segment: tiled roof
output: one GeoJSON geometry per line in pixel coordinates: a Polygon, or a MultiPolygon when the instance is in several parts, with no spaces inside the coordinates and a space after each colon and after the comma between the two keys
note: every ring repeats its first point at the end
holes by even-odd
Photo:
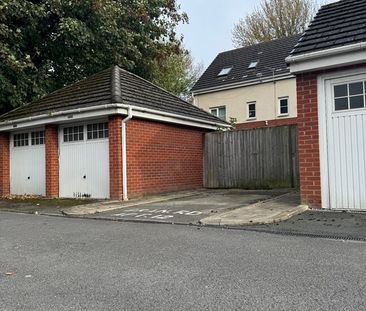
{"type": "Polygon", "coordinates": [[[108,69],[52,93],[39,100],[33,102],[20,107],[0,116],[0,122],[8,121],[28,117],[80,108],[117,103],[151,109],[186,117],[194,118],[199,120],[225,124],[222,120],[179,98],[143,79],[135,75],[116,66],[108,69]]]}
{"type": "Polygon", "coordinates": [[[272,77],[273,75],[278,76],[290,73],[285,60],[301,36],[293,36],[268,42],[261,43],[251,46],[224,52],[219,54],[203,74],[194,86],[191,91],[196,91],[209,88],[218,87],[223,87],[230,84],[239,83],[244,83],[249,81],[272,77]],[[218,76],[221,70],[232,66],[230,73],[225,76],[218,76]],[[258,62],[256,69],[247,69],[252,62],[258,62]]]}
{"type": "Polygon", "coordinates": [[[338,2],[323,6],[318,12],[314,19],[291,53],[291,56],[303,54],[338,47],[361,42],[366,41],[366,0],[343,0],[338,2]]]}

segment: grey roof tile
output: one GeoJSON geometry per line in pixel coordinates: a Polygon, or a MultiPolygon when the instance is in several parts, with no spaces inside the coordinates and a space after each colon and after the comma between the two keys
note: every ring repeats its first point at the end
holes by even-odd
{"type": "Polygon", "coordinates": [[[286,38],[262,43],[247,47],[236,49],[218,54],[214,60],[193,87],[191,91],[196,91],[208,88],[225,86],[229,84],[245,82],[250,80],[269,77],[273,77],[273,72],[272,68],[275,69],[275,76],[286,74],[289,70],[285,60],[301,36],[293,36],[286,38]],[[226,67],[233,67],[228,75],[223,77],[218,77],[219,72],[226,67]],[[254,61],[259,61],[256,69],[248,70],[248,65],[254,61]]]}
{"type": "Polygon", "coordinates": [[[38,100],[20,107],[0,116],[0,122],[2,122],[61,111],[65,111],[77,108],[89,107],[114,103],[120,103],[128,105],[132,105],[144,108],[148,108],[181,116],[195,118],[204,121],[210,121],[219,124],[226,124],[222,120],[191,104],[147,81],[135,75],[116,66],[108,69],[68,86],[54,92],[38,100]]]}
{"type": "Polygon", "coordinates": [[[292,56],[318,51],[366,41],[366,0],[343,0],[322,7],[318,12],[314,19],[295,47],[291,52],[292,56]]]}

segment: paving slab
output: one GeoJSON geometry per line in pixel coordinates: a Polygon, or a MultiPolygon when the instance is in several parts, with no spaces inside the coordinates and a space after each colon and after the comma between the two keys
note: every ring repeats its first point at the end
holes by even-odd
{"type": "Polygon", "coordinates": [[[201,223],[205,225],[230,226],[242,226],[258,224],[263,224],[274,223],[286,220],[307,210],[308,210],[308,206],[304,205],[300,205],[300,197],[298,192],[292,192],[257,203],[219,214],[214,215],[201,219],[201,223]]]}
{"type": "Polygon", "coordinates": [[[286,192],[284,190],[276,191],[259,191],[235,190],[207,190],[195,195],[187,197],[157,202],[152,202],[135,206],[126,207],[122,206],[118,209],[92,215],[84,215],[89,218],[117,220],[124,221],[153,222],[177,224],[200,224],[201,219],[210,216],[239,208],[273,198],[286,192]]]}

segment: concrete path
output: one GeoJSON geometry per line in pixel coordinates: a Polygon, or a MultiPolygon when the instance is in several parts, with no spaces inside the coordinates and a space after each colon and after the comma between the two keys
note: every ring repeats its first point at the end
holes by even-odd
{"type": "Polygon", "coordinates": [[[143,198],[134,199],[127,201],[113,201],[97,202],[93,204],[89,204],[81,205],[63,209],[62,211],[63,215],[74,216],[93,215],[94,214],[109,212],[121,209],[122,208],[129,208],[141,205],[150,204],[159,202],[163,202],[176,199],[185,198],[201,194],[205,190],[198,190],[196,191],[184,191],[178,192],[159,195],[151,196],[143,198]]]}
{"type": "Polygon", "coordinates": [[[205,225],[232,226],[238,226],[260,224],[266,224],[278,222],[288,219],[295,215],[300,214],[309,208],[305,205],[299,205],[300,200],[298,192],[293,192],[261,202],[216,215],[201,219],[201,223],[205,225]]]}
{"type": "Polygon", "coordinates": [[[84,217],[99,219],[105,219],[121,221],[148,222],[154,222],[174,224],[199,224],[201,219],[213,215],[219,214],[245,206],[251,205],[263,201],[276,197],[284,193],[284,191],[254,191],[234,189],[232,190],[204,190],[194,195],[162,201],[148,202],[140,201],[143,203],[130,206],[119,203],[114,204],[118,209],[113,209],[105,212],[92,215],[84,215],[84,217]]]}

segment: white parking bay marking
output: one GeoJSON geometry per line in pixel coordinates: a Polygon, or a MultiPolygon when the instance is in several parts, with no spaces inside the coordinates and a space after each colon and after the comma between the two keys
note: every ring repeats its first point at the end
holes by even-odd
{"type": "Polygon", "coordinates": [[[175,211],[163,209],[128,209],[130,210],[126,210],[122,213],[115,214],[112,216],[119,217],[131,217],[143,219],[149,218],[153,219],[164,220],[172,218],[176,215],[185,216],[198,216],[202,214],[204,212],[198,211],[193,211],[185,210],[175,211]]]}

